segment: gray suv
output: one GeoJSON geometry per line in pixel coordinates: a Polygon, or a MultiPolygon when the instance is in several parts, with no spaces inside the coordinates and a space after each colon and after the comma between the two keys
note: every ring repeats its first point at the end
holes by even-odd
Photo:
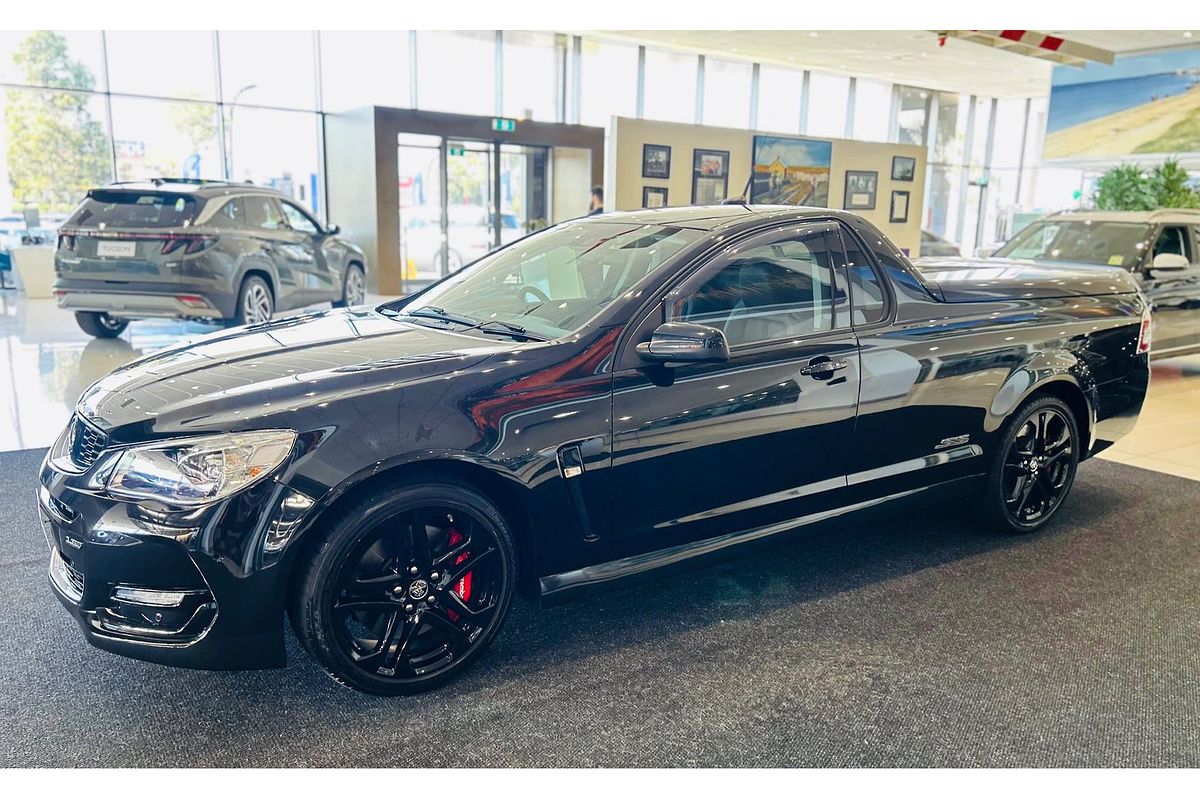
{"type": "Polygon", "coordinates": [[[274,312],[326,301],[340,307],[364,302],[367,264],[362,249],[336,236],[339,227],[323,228],[307,211],[280,192],[247,184],[162,179],[145,182],[117,183],[92,190],[59,230],[54,291],[59,307],[74,311],[79,326],[91,336],[115,338],[133,319],[158,317],[252,325],[270,319],[274,312]]]}

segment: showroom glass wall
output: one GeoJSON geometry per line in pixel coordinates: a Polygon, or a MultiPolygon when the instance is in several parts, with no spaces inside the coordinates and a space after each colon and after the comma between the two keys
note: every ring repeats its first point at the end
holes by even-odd
{"type": "Polygon", "coordinates": [[[175,176],[246,180],[279,188],[324,217],[322,116],[370,104],[604,126],[619,116],[923,145],[930,151],[924,226],[970,249],[1007,235],[1015,209],[1033,206],[1043,195],[1057,200],[1078,177],[1073,171],[1038,176],[1031,153],[1039,153],[1044,100],[1002,99],[938,92],[871,79],[643,46],[623,41],[532,31],[0,32],[0,213],[7,215],[34,204],[50,215],[66,213],[87,188],[106,181],[175,176]]]}

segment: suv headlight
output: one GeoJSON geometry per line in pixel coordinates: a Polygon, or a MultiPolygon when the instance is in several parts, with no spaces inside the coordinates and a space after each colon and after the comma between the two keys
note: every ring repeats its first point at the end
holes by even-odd
{"type": "Polygon", "coordinates": [[[179,439],[132,447],[124,452],[107,483],[107,492],[116,497],[130,499],[154,499],[177,505],[196,506],[217,501],[249,486],[270,473],[288,458],[296,439],[296,432],[288,430],[266,430],[179,439]]]}

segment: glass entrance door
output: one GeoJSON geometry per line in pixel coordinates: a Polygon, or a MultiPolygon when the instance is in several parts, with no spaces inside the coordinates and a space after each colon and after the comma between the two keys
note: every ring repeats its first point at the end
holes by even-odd
{"type": "Polygon", "coordinates": [[[494,250],[548,224],[549,216],[549,148],[401,133],[398,142],[398,164],[401,262],[403,267],[403,290],[408,293],[452,272],[494,250]]]}

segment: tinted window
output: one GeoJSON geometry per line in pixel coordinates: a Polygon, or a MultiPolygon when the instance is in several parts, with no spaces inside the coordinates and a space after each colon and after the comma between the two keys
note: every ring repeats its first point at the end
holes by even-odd
{"type": "Polygon", "coordinates": [[[1193,262],[1186,229],[1182,227],[1165,227],[1161,232],[1154,246],[1151,258],[1160,254],[1170,254],[1181,255],[1193,262]]]}
{"type": "Polygon", "coordinates": [[[296,207],[289,203],[283,202],[282,207],[288,223],[291,228],[295,230],[314,235],[319,232],[318,226],[305,214],[296,207]]]}
{"type": "Polygon", "coordinates": [[[279,230],[286,226],[282,215],[274,199],[269,197],[244,197],[246,219],[248,226],[270,230],[279,230]]]}
{"type": "Polygon", "coordinates": [[[865,325],[879,322],[884,318],[885,308],[885,294],[875,270],[868,265],[855,265],[847,269],[851,289],[852,317],[854,325],[865,325]]]}
{"type": "Polygon", "coordinates": [[[193,197],[176,193],[162,192],[140,192],[121,190],[97,190],[90,193],[68,222],[70,226],[117,228],[157,228],[180,227],[193,224],[200,204],[193,197]]]}
{"type": "Polygon", "coordinates": [[[786,240],[753,247],[733,257],[701,287],[679,304],[677,318],[718,328],[724,331],[731,346],[827,331],[833,328],[832,261],[824,228],[814,228],[786,240]]]}
{"type": "Polygon", "coordinates": [[[246,220],[245,216],[244,201],[239,198],[233,198],[224,203],[214,216],[212,221],[214,225],[220,226],[237,225],[244,225],[246,220]]]}

